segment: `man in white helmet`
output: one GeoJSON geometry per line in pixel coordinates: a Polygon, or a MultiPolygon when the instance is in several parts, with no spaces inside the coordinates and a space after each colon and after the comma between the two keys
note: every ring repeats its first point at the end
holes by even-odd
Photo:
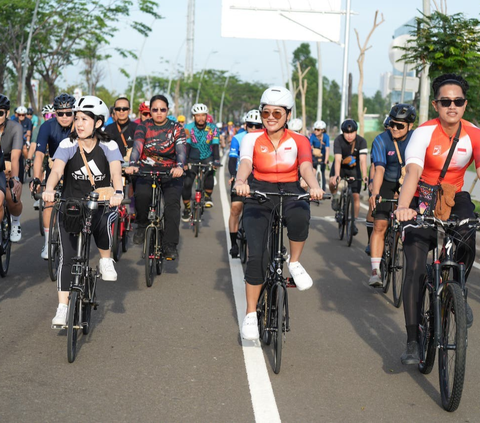
{"type": "Polygon", "coordinates": [[[325,190],[326,186],[325,174],[325,170],[326,166],[329,162],[330,146],[330,142],[328,134],[326,132],[326,125],[324,121],[319,120],[314,123],[313,128],[314,132],[310,135],[310,143],[312,147],[312,152],[313,164],[314,168],[320,165],[320,169],[322,176],[322,189],[325,190]],[[314,153],[318,151],[320,155],[314,153]]]}

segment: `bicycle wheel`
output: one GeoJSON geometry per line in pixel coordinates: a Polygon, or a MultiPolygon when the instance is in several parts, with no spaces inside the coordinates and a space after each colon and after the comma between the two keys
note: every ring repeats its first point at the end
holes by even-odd
{"type": "Polygon", "coordinates": [[[193,216],[193,224],[194,236],[198,238],[200,224],[201,218],[201,207],[200,203],[195,203],[194,207],[193,216]]]}
{"type": "Polygon", "coordinates": [[[120,221],[121,219],[118,215],[116,219],[113,223],[112,226],[112,236],[113,234],[112,247],[113,257],[116,262],[120,260],[122,250],[121,247],[121,236],[120,231],[121,227],[121,223],[120,221]]]}
{"type": "Polygon", "coordinates": [[[11,231],[10,218],[10,214],[5,204],[4,206],[4,217],[2,221],[0,226],[1,230],[1,235],[0,258],[0,276],[4,278],[7,274],[9,267],[11,251],[11,246],[10,235],[11,231]]]}
{"type": "Polygon", "coordinates": [[[50,278],[53,282],[57,280],[57,270],[59,266],[60,252],[59,228],[58,215],[59,210],[56,204],[52,209],[49,228],[48,251],[48,269],[50,278]]]}
{"type": "Polygon", "coordinates": [[[82,305],[82,326],[83,334],[86,335],[90,332],[91,322],[91,315],[92,307],[96,310],[96,283],[99,272],[98,271],[98,267],[95,271],[90,268],[89,271],[89,276],[85,286],[85,290],[84,301],[82,305]]]}
{"type": "Polygon", "coordinates": [[[438,359],[440,388],[443,408],[448,411],[455,411],[459,406],[462,394],[464,382],[466,359],[467,336],[466,321],[465,302],[461,287],[455,282],[451,281],[447,283],[442,294],[440,347],[438,359]]]}
{"type": "Polygon", "coordinates": [[[67,331],[67,352],[68,362],[71,363],[75,360],[76,356],[76,352],[78,336],[79,312],[79,305],[78,292],[72,291],[70,295],[68,310],[67,331]]]}
{"type": "Polygon", "coordinates": [[[428,374],[432,371],[435,359],[436,352],[434,334],[434,320],[433,297],[431,286],[428,279],[425,277],[424,288],[423,286],[422,296],[419,332],[420,332],[419,340],[420,352],[420,362],[418,366],[419,371],[424,374],[428,374]]]}
{"type": "Polygon", "coordinates": [[[43,236],[45,235],[44,230],[43,215],[44,205],[43,199],[40,199],[39,202],[39,229],[41,236],[43,236]]]}
{"type": "Polygon", "coordinates": [[[269,300],[270,302],[269,289],[267,288],[267,284],[264,284],[257,304],[257,315],[259,330],[259,335],[262,342],[266,345],[270,345],[272,336],[270,329],[270,322],[269,317],[270,309],[269,300]]]}
{"type": "Polygon", "coordinates": [[[149,227],[146,229],[145,242],[145,269],[146,283],[147,287],[151,287],[153,283],[154,275],[155,261],[155,248],[156,236],[154,227],[149,227]]]}
{"type": "Polygon", "coordinates": [[[128,233],[129,233],[128,229],[130,226],[130,220],[129,222],[130,217],[128,215],[124,223],[124,227],[121,239],[122,239],[122,243],[121,241],[122,247],[122,252],[124,253],[128,251],[128,233]]]}
{"type": "Polygon", "coordinates": [[[282,356],[282,352],[284,336],[285,326],[285,299],[285,293],[283,287],[277,286],[276,293],[275,306],[275,310],[272,317],[273,317],[272,322],[274,326],[273,330],[274,356],[274,373],[277,374],[280,372],[282,356]]]}
{"type": "Polygon", "coordinates": [[[339,240],[343,240],[344,235],[345,231],[345,221],[346,223],[345,216],[345,208],[343,202],[343,195],[341,195],[340,198],[339,211],[336,212],[336,216],[338,224],[338,228],[339,240]]]}
{"type": "Polygon", "coordinates": [[[393,302],[395,307],[399,308],[402,302],[403,290],[405,265],[404,260],[404,254],[403,243],[401,239],[400,233],[396,232],[394,240],[394,246],[392,255],[391,266],[391,273],[393,296],[393,302]]]}
{"type": "Polygon", "coordinates": [[[346,210],[345,219],[347,238],[347,246],[351,246],[353,238],[353,232],[355,223],[354,210],[354,203],[352,195],[351,194],[347,196],[346,206],[346,210]]]}
{"type": "Polygon", "coordinates": [[[164,260],[163,253],[163,230],[159,229],[157,233],[159,235],[158,236],[155,249],[156,263],[156,271],[157,275],[161,275],[161,274],[163,270],[163,258],[164,260]]]}
{"type": "Polygon", "coordinates": [[[383,293],[387,293],[389,289],[390,281],[389,275],[388,272],[389,263],[387,263],[387,260],[384,253],[381,259],[380,266],[380,274],[382,282],[382,289],[383,293]]]}

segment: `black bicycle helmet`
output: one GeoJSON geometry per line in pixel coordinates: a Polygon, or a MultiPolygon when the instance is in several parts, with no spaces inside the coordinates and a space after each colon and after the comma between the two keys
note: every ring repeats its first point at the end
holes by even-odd
{"type": "Polygon", "coordinates": [[[33,115],[33,109],[30,107],[28,107],[27,110],[27,115],[33,115]]]}
{"type": "Polygon", "coordinates": [[[342,123],[341,128],[342,133],[352,133],[358,130],[358,126],[356,122],[352,119],[347,119],[342,123]]]}
{"type": "Polygon", "coordinates": [[[387,116],[384,121],[383,124],[383,125],[385,129],[389,129],[389,125],[392,119],[390,116],[387,116]]]}
{"type": "Polygon", "coordinates": [[[2,94],[0,94],[0,109],[6,110],[10,110],[10,101],[8,97],[2,94]]]}
{"type": "Polygon", "coordinates": [[[68,109],[72,109],[75,103],[75,97],[65,93],[63,93],[56,97],[53,104],[55,110],[68,109]]]}
{"type": "Polygon", "coordinates": [[[417,116],[415,107],[411,105],[407,104],[397,104],[392,107],[389,115],[391,119],[397,121],[401,121],[411,123],[415,122],[417,116]]]}

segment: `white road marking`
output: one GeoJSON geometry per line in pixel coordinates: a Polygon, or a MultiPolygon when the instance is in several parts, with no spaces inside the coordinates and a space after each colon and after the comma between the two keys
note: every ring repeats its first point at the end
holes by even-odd
{"type": "MultiPolygon", "coordinates": [[[[259,423],[270,422],[274,423],[281,421],[270,379],[268,373],[262,349],[258,341],[247,341],[242,339],[242,346],[245,364],[250,391],[253,410],[255,418],[255,422],[259,423]]],[[[234,296],[237,312],[237,316],[239,324],[239,328],[245,316],[246,306],[244,275],[243,268],[239,259],[233,259],[228,254],[231,273],[234,296]]],[[[227,191],[225,181],[225,165],[227,156],[225,154],[219,176],[220,192],[227,243],[228,252],[231,246],[228,223],[230,212],[230,204],[227,195],[227,191]]]]}

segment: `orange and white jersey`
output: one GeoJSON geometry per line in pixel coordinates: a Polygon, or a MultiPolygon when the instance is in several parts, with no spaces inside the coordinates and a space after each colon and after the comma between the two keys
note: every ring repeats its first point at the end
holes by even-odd
{"type": "MultiPolygon", "coordinates": [[[[447,158],[449,150],[453,140],[445,132],[441,125],[440,120],[437,118],[426,122],[416,129],[413,133],[405,153],[406,165],[411,163],[416,164],[423,168],[421,179],[426,183],[432,185],[437,184],[439,176],[447,158]]],[[[462,119],[462,127],[459,139],[443,182],[455,185],[457,192],[461,191],[464,181],[464,177],[466,170],[473,160],[475,160],[475,168],[480,167],[480,129],[469,122],[462,119]]]]}
{"type": "Polygon", "coordinates": [[[312,162],[312,157],[310,143],[306,137],[290,130],[286,130],[276,149],[269,138],[265,129],[249,133],[243,138],[240,153],[240,160],[251,160],[255,179],[261,181],[266,181],[275,183],[282,182],[294,182],[298,180],[298,168],[300,164],[307,161],[312,162]]]}

